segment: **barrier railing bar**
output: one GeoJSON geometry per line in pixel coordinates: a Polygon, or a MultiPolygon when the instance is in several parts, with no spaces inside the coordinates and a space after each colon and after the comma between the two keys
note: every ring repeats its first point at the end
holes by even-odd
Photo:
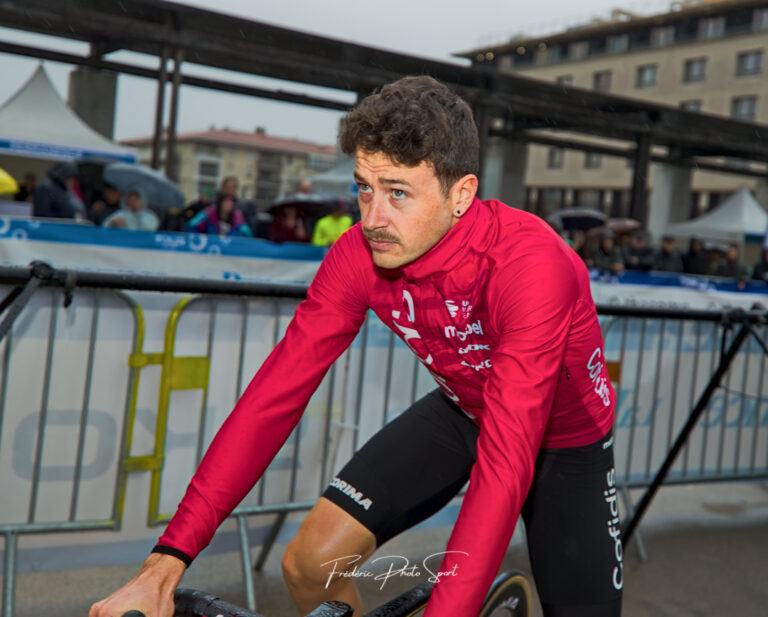
{"type": "Polygon", "coordinates": [[[35,518],[39,489],[45,435],[49,405],[50,385],[53,367],[53,351],[55,343],[58,312],[58,303],[53,293],[51,299],[51,314],[49,322],[48,339],[43,381],[43,387],[38,424],[38,429],[32,478],[32,487],[29,505],[28,522],[33,522],[35,518]]]}
{"type": "Polygon", "coordinates": [[[2,340],[9,332],[13,324],[18,316],[47,276],[50,274],[51,268],[45,264],[40,265],[36,263],[26,270],[26,277],[22,280],[17,281],[16,284],[23,284],[22,288],[18,290],[12,290],[3,301],[3,313],[7,308],[7,312],[4,318],[0,323],[0,340],[2,340]]]}
{"type": "Polygon", "coordinates": [[[384,392],[382,410],[382,426],[386,423],[390,399],[390,392],[392,385],[393,359],[394,355],[394,332],[390,331],[389,335],[387,361],[384,384],[384,392]]]}
{"type": "MultiPolygon", "coordinates": [[[[758,386],[756,401],[754,428],[752,443],[752,454],[750,468],[750,472],[754,472],[757,465],[757,457],[758,435],[760,419],[760,411],[763,395],[763,388],[765,380],[761,377],[764,375],[767,353],[761,354],[761,361],[759,373],[758,386]]],[[[763,330],[764,334],[768,332],[768,328],[764,327],[763,330]]],[[[765,465],[768,469],[768,464],[765,465]]]]}
{"type": "MultiPolygon", "coordinates": [[[[684,323],[681,319],[678,322],[677,343],[673,373],[672,374],[672,384],[677,384],[679,377],[680,360],[682,353],[682,346],[684,323]]],[[[675,386],[673,392],[670,397],[670,403],[672,407],[669,417],[669,421],[667,429],[667,437],[665,447],[668,450],[672,442],[674,430],[675,411],[678,407],[677,404],[677,389],[675,386]]]]}
{"type": "Polygon", "coordinates": [[[10,359],[13,342],[13,332],[11,328],[8,332],[4,340],[5,346],[3,352],[3,366],[0,372],[2,383],[0,389],[0,449],[2,446],[3,429],[5,417],[6,401],[6,392],[8,388],[8,376],[10,363],[10,359]]]}
{"type": "Polygon", "coordinates": [[[353,451],[357,451],[359,447],[360,426],[360,422],[362,411],[362,406],[363,386],[366,364],[367,347],[368,343],[369,319],[365,319],[362,329],[361,350],[361,358],[358,371],[358,386],[356,392],[356,397],[354,421],[353,451]]]}
{"type": "MultiPolygon", "coordinates": [[[[710,403],[708,403],[705,420],[703,428],[702,444],[700,458],[699,475],[703,475],[705,470],[707,446],[709,441],[712,407],[710,403]]],[[[717,358],[717,348],[716,346],[717,334],[716,330],[718,326],[712,323],[711,343],[710,364],[708,373],[711,377],[715,369],[717,358]]]]}
{"type": "MultiPolygon", "coordinates": [[[[635,429],[636,423],[640,388],[636,387],[634,390],[633,403],[631,411],[631,420],[630,425],[625,469],[630,471],[634,444],[635,429]]],[[[640,383],[642,369],[645,344],[645,339],[646,319],[641,319],[641,331],[640,340],[638,346],[638,353],[635,381],[636,385],[640,383]]]]}
{"type": "Polygon", "coordinates": [[[701,397],[694,408],[675,442],[648,488],[638,504],[634,514],[622,532],[622,539],[625,543],[629,542],[638,524],[668,473],[676,458],[715,391],[717,389],[744,341],[750,333],[750,329],[745,323],[739,330],[728,347],[725,354],[721,358],[719,365],[709,381],[701,397]]]}
{"type": "Polygon", "coordinates": [[[420,367],[420,363],[417,357],[414,354],[413,361],[413,368],[412,377],[411,392],[410,401],[412,405],[416,400],[418,392],[418,375],[420,367]]]}
{"type": "Polygon", "coordinates": [[[257,610],[255,590],[252,571],[251,570],[249,545],[247,533],[247,516],[236,516],[239,542],[241,547],[241,566],[244,583],[246,602],[246,607],[250,611],[254,612],[257,610]]]}
{"type": "Polygon", "coordinates": [[[11,532],[5,532],[4,537],[3,583],[2,596],[2,615],[7,616],[11,615],[14,605],[16,563],[16,559],[18,536],[11,532]]]}
{"type": "MultiPolygon", "coordinates": [[[[214,295],[249,295],[274,298],[278,297],[303,299],[306,295],[308,284],[234,281],[185,277],[152,276],[117,273],[106,273],[69,269],[55,269],[42,262],[35,262],[28,267],[10,266],[0,267],[0,284],[21,284],[37,278],[40,285],[64,287],[107,288],[123,290],[194,293],[214,295]]],[[[736,309],[712,310],[690,309],[663,309],[596,304],[597,312],[603,315],[626,317],[679,319],[720,322],[727,316],[731,319],[738,314],[739,321],[762,322],[764,310],[745,311],[736,309]]]]}
{"type": "Polygon", "coordinates": [[[329,377],[328,394],[327,392],[325,419],[323,433],[322,454],[319,483],[322,491],[328,477],[328,471],[329,463],[328,459],[330,450],[331,429],[333,410],[333,403],[335,391],[336,369],[336,362],[330,367],[329,377]]]}
{"type": "Polygon", "coordinates": [[[95,351],[96,337],[98,327],[100,307],[100,292],[94,291],[89,339],[89,345],[86,366],[86,371],[82,405],[76,451],[76,458],[73,476],[73,488],[71,497],[69,519],[71,521],[75,521],[81,483],[81,475],[85,444],[90,411],[90,402],[95,351]]]}
{"type": "MultiPolygon", "coordinates": [[[[699,360],[701,352],[701,338],[702,322],[695,322],[696,332],[696,351],[694,355],[689,394],[688,408],[693,408],[695,397],[696,385],[698,380],[699,360]]],[[[691,450],[690,445],[687,441],[685,445],[683,464],[683,475],[687,477],[691,450]]]]}
{"type": "MultiPolygon", "coordinates": [[[[112,516],[116,530],[121,528],[125,502],[128,471],[124,463],[129,459],[132,447],[133,433],[135,421],[135,406],[131,402],[137,400],[139,383],[138,373],[140,369],[135,366],[129,366],[126,388],[123,421],[121,431],[119,459],[116,468],[115,491],[113,503],[112,516]]],[[[134,334],[130,357],[135,357],[139,352],[143,351],[146,326],[142,308],[138,304],[123,293],[117,293],[118,297],[126,303],[131,310],[131,314],[134,320],[134,334]]]]}
{"type": "Polygon", "coordinates": [[[751,349],[753,345],[754,338],[749,338],[747,345],[742,373],[741,396],[741,403],[739,411],[739,415],[736,438],[736,444],[734,452],[733,470],[735,473],[738,469],[739,458],[742,438],[744,418],[746,407],[746,398],[747,376],[748,378],[751,359],[751,349]]]}
{"type": "Polygon", "coordinates": [[[25,283],[34,277],[38,280],[36,285],[55,286],[59,287],[70,286],[85,288],[101,288],[138,291],[149,291],[222,295],[249,295],[267,297],[305,298],[308,285],[270,282],[270,283],[177,277],[152,276],[114,273],[103,273],[80,270],[64,269],[54,269],[46,264],[42,264],[49,272],[38,269],[33,276],[32,267],[0,267],[0,283],[15,284],[25,283]]]}
{"type": "Polygon", "coordinates": [[[658,342],[657,347],[656,363],[654,381],[654,387],[650,414],[649,435],[646,451],[646,476],[651,476],[651,464],[657,415],[657,408],[659,404],[659,392],[661,373],[662,358],[664,347],[664,336],[666,328],[666,319],[662,319],[660,324],[659,333],[657,337],[658,342]]]}
{"type": "Polygon", "coordinates": [[[67,521],[63,521],[52,523],[42,522],[38,522],[15,524],[0,524],[0,534],[16,534],[20,535],[29,534],[39,534],[56,533],[70,531],[90,531],[111,530],[115,529],[114,521],[110,519],[98,519],[100,520],[67,521]]]}
{"type": "Polygon", "coordinates": [[[622,325],[621,342],[621,349],[619,362],[622,369],[620,379],[618,386],[618,394],[616,402],[616,408],[619,409],[620,407],[622,392],[622,385],[624,378],[624,372],[623,368],[626,357],[626,342],[629,318],[622,318],[621,321],[622,325]]]}
{"type": "MultiPolygon", "coordinates": [[[[195,457],[196,464],[200,463],[204,454],[208,409],[208,388],[204,388],[202,393],[200,415],[195,457]]],[[[209,314],[208,332],[205,357],[210,358],[211,356],[215,331],[215,303],[211,299],[210,304],[212,309],[209,314]]],[[[238,364],[237,391],[239,393],[242,365],[242,345],[241,345],[239,365],[238,364]]]]}

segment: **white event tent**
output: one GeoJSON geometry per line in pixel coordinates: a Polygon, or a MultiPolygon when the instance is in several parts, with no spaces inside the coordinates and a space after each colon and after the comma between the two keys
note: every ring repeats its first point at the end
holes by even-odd
{"type": "Polygon", "coordinates": [[[37,173],[39,181],[46,170],[57,160],[104,162],[121,161],[132,163],[137,161],[134,151],[114,143],[89,127],[67,105],[55,89],[42,65],[40,65],[26,83],[0,107],[0,165],[19,180],[28,170],[37,173]]]}
{"type": "Polygon", "coordinates": [[[768,228],[768,214],[745,186],[711,211],[695,219],[681,223],[670,224],[667,228],[667,233],[680,237],[698,236],[706,240],[716,240],[741,244],[749,240],[762,240],[768,228]]]}

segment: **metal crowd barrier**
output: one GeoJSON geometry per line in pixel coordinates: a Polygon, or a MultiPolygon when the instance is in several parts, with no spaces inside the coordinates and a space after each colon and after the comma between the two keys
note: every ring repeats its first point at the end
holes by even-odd
{"type": "MultiPolygon", "coordinates": [[[[28,502],[14,499],[16,509],[6,517],[0,505],[0,531],[4,537],[3,616],[12,616],[18,535],[121,528],[128,473],[150,473],[147,525],[157,525],[167,521],[208,443],[252,375],[282,335],[297,303],[307,292],[303,286],[129,276],[55,270],[39,264],[32,268],[0,268],[0,284],[16,286],[0,303],[0,464],[11,449],[6,410],[19,370],[23,379],[30,379],[29,359],[14,341],[15,328],[32,328],[25,318],[48,322],[47,330],[34,330],[45,338],[45,360],[33,366],[41,377],[40,393],[27,388],[40,412],[28,422],[34,445],[27,481],[28,502]],[[107,492],[113,496],[111,511],[103,516],[85,516],[80,505],[94,419],[90,397],[99,370],[111,363],[123,367],[122,407],[112,415],[123,420],[117,442],[120,454],[113,466],[107,492]],[[41,495],[51,443],[47,436],[61,419],[49,413],[49,400],[62,374],[73,371],[83,380],[67,379],[66,389],[83,393],[74,418],[75,442],[67,473],[72,477],[67,512],[41,515],[41,495]],[[180,298],[168,312],[160,350],[146,344],[144,312],[129,294],[104,289],[193,293],[180,298]],[[150,372],[159,370],[150,454],[133,455],[141,383],[156,388],[150,372]],[[89,331],[82,361],[56,353],[72,322],[89,331]],[[122,349],[103,333],[109,319],[134,325],[122,349]],[[59,308],[62,292],[38,287],[61,287],[67,309],[59,308]]],[[[766,311],[673,311],[599,307],[605,341],[606,361],[618,395],[615,430],[617,479],[631,517],[624,535],[628,540],[660,484],[768,477],[768,404],[766,396],[766,311]],[[649,489],[636,508],[629,498],[629,488],[649,489]]],[[[330,369],[300,423],[262,479],[234,513],[248,607],[256,610],[248,528],[248,517],[274,514],[274,521],[255,563],[261,568],[289,513],[309,509],[336,469],[379,428],[435,384],[401,341],[375,319],[368,319],[353,345],[330,369]]]]}

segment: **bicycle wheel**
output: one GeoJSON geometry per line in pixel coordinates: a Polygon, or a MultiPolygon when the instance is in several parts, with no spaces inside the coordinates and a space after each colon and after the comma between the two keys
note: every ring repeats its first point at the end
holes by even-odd
{"type": "Polygon", "coordinates": [[[527,617],[531,615],[532,594],[529,582],[521,572],[509,571],[500,574],[494,582],[478,617],[527,617]]]}

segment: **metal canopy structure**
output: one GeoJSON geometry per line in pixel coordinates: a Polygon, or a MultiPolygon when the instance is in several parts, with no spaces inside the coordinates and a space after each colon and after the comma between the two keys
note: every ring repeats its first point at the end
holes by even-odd
{"type": "MultiPolygon", "coordinates": [[[[64,3],[57,0],[0,0],[0,26],[86,42],[90,44],[90,55],[84,56],[0,41],[0,51],[147,77],[173,83],[168,148],[172,151],[175,140],[175,119],[179,85],[184,84],[345,111],[350,105],[343,96],[326,98],[198,77],[181,72],[183,62],[350,92],[365,94],[383,84],[409,74],[429,74],[450,85],[475,107],[482,139],[492,135],[636,158],[633,214],[644,218],[645,180],[650,160],[689,164],[698,157],[727,157],[768,163],[768,127],[724,118],[683,111],[676,108],[500,73],[492,67],[466,66],[404,55],[164,1],[152,0],[74,0],[64,3]],[[549,132],[545,137],[530,129],[547,129],[629,142],[625,150],[570,138],[560,141],[549,132]],[[157,69],[109,60],[105,56],[120,49],[160,57],[157,69]],[[653,145],[667,148],[665,152],[651,151],[653,145]],[[173,70],[167,71],[169,57],[174,59],[173,70]]],[[[763,175],[763,171],[709,161],[699,167],[740,174],[763,175]]],[[[164,89],[159,88],[155,152],[159,150],[164,89]]]]}

